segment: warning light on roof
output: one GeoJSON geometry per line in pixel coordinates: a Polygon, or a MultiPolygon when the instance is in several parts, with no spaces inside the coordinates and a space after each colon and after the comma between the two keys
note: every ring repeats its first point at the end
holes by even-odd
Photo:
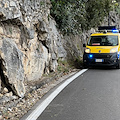
{"type": "Polygon", "coordinates": [[[112,33],[119,33],[119,30],[115,29],[114,30],[113,28],[112,33]]]}
{"type": "Polygon", "coordinates": [[[108,33],[106,32],[119,33],[120,32],[119,29],[116,28],[116,26],[99,26],[98,29],[99,32],[108,33]]]}

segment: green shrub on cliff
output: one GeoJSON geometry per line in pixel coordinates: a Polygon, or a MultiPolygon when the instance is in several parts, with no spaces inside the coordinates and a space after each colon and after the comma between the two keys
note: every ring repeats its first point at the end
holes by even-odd
{"type": "Polygon", "coordinates": [[[58,27],[62,32],[67,33],[79,34],[81,32],[85,30],[89,30],[90,28],[98,26],[104,18],[104,17],[108,15],[108,13],[111,9],[112,0],[51,0],[52,5],[51,10],[51,15],[53,16],[57,23],[58,27]]]}

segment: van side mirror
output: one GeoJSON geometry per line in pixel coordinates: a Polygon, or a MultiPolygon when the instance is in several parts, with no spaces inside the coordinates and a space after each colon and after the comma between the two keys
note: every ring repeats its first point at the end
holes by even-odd
{"type": "Polygon", "coordinates": [[[86,47],[86,44],[84,42],[83,47],[86,47]]]}

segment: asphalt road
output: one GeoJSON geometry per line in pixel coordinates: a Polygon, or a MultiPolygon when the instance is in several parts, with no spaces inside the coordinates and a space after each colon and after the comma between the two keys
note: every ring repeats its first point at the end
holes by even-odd
{"type": "Polygon", "coordinates": [[[120,70],[112,68],[113,69],[90,69],[82,75],[80,76],[65,88],[51,103],[41,115],[37,120],[120,120],[120,70]]]}

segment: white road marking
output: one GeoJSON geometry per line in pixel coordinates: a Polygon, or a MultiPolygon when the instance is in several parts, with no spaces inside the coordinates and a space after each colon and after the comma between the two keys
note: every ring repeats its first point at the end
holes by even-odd
{"type": "Polygon", "coordinates": [[[37,107],[25,120],[36,120],[42,113],[46,108],[58,94],[69,84],[79,76],[88,70],[89,69],[84,69],[80,71],[70,78],[68,79],[62,84],[53,92],[37,107]]]}

